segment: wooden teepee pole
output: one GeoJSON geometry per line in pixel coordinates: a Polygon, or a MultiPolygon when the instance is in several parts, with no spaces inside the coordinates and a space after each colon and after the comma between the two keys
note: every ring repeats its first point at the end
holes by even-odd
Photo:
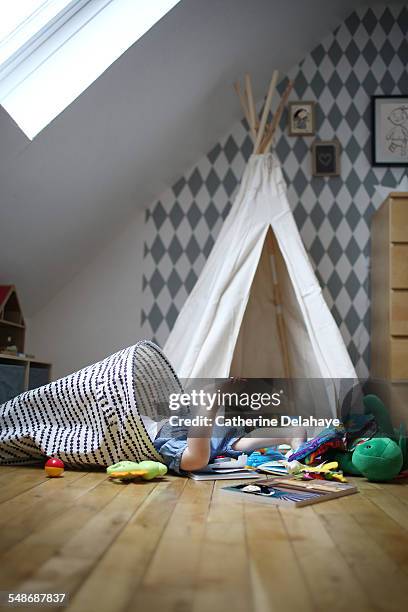
{"type": "Polygon", "coordinates": [[[249,127],[251,135],[252,140],[255,144],[256,136],[256,131],[255,126],[252,125],[246,98],[242,92],[240,86],[240,84],[237,80],[234,84],[234,88],[238,96],[244,115],[249,127]]]}
{"type": "Polygon", "coordinates": [[[245,84],[243,92],[238,81],[234,83],[234,88],[238,96],[245,117],[248,123],[252,139],[254,143],[253,153],[268,153],[273,143],[274,134],[279,123],[284,109],[293,86],[293,82],[289,81],[279,103],[277,110],[274,114],[272,122],[267,125],[267,120],[270,110],[274,91],[276,87],[278,76],[278,72],[276,69],[273,73],[267,94],[260,122],[256,113],[251,80],[249,73],[245,73],[245,84]]]}
{"type": "Polygon", "coordinates": [[[286,332],[282,309],[282,296],[279,283],[277,268],[277,263],[276,254],[278,246],[277,245],[276,239],[273,234],[273,231],[270,227],[267,234],[267,246],[270,257],[270,261],[273,287],[274,301],[276,312],[276,318],[280,343],[282,351],[284,374],[286,379],[290,379],[290,366],[289,355],[286,332]]]}
{"type": "Polygon", "coordinates": [[[279,104],[277,110],[274,115],[273,120],[269,128],[267,137],[268,138],[264,139],[263,153],[268,153],[273,143],[274,134],[279,123],[284,109],[287,103],[287,101],[293,87],[294,82],[290,80],[282,96],[279,104]]]}
{"type": "Polygon", "coordinates": [[[252,88],[251,78],[248,72],[245,75],[245,93],[247,98],[250,122],[251,133],[252,131],[256,140],[256,123],[257,125],[255,107],[252,88]]]}
{"type": "Polygon", "coordinates": [[[272,101],[272,97],[275,89],[278,77],[278,71],[274,70],[268,90],[265,103],[262,114],[255,144],[253,152],[255,154],[259,152],[259,148],[263,138],[266,124],[272,101]]]}

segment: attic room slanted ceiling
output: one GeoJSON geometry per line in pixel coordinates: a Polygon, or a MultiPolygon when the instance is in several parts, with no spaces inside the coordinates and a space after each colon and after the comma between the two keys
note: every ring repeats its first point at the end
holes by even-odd
{"type": "Polygon", "coordinates": [[[106,0],[3,0],[0,9],[0,103],[12,117],[27,136],[32,139],[99,77],[110,65],[179,2],[176,0],[106,0]]]}
{"type": "MultiPolygon", "coordinates": [[[[243,116],[231,84],[248,69],[253,73],[254,98],[259,102],[271,73],[271,62],[284,75],[346,18],[357,5],[375,4],[376,0],[292,0],[286,3],[279,0],[182,0],[121,56],[75,100],[30,142],[0,103],[0,283],[16,285],[25,315],[29,319],[41,310],[88,265],[98,260],[103,251],[135,223],[138,232],[140,213],[181,177],[221,140],[243,116]]],[[[0,1],[0,22],[2,8],[7,0],[0,1]]],[[[32,105],[37,94],[27,98],[32,105]]]]}

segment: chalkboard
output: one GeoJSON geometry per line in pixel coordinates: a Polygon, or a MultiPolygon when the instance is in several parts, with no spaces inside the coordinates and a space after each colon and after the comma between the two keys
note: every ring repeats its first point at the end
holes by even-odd
{"type": "Polygon", "coordinates": [[[339,153],[339,145],[337,141],[320,141],[314,143],[312,147],[312,156],[313,174],[316,176],[335,176],[340,174],[339,153]]]}

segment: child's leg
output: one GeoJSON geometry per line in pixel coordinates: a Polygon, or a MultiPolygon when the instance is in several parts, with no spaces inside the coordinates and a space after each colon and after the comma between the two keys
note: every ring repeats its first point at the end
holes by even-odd
{"type": "Polygon", "coordinates": [[[307,440],[307,431],[303,428],[291,428],[292,433],[292,437],[288,437],[288,433],[287,428],[265,428],[255,430],[249,435],[239,439],[234,443],[233,448],[244,453],[250,453],[257,449],[265,447],[276,446],[282,444],[289,444],[294,449],[298,448],[301,444],[307,440]]]}

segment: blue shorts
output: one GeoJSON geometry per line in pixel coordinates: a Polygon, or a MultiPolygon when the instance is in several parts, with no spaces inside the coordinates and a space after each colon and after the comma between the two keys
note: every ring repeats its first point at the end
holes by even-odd
{"type": "MultiPolygon", "coordinates": [[[[173,426],[168,422],[163,425],[158,433],[154,443],[154,447],[162,457],[164,462],[170,470],[180,474],[186,473],[180,467],[181,458],[183,453],[187,446],[188,427],[182,426],[173,426]]],[[[210,440],[210,460],[220,455],[227,455],[235,458],[241,455],[243,451],[238,451],[232,448],[233,444],[239,439],[245,436],[246,432],[244,428],[236,427],[219,426],[215,425],[213,429],[212,436],[210,440]]]]}

